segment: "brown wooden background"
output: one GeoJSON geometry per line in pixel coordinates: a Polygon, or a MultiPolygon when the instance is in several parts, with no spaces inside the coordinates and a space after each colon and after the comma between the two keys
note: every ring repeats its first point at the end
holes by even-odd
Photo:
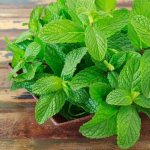
{"type": "MultiPolygon", "coordinates": [[[[82,136],[71,131],[65,131],[59,128],[54,127],[50,121],[41,126],[37,125],[34,119],[34,108],[35,102],[30,95],[23,90],[20,90],[13,92],[9,90],[10,86],[10,82],[7,81],[7,76],[9,72],[7,68],[7,64],[11,59],[11,54],[6,51],[5,50],[4,36],[8,36],[12,40],[19,34],[27,28],[22,26],[22,22],[28,22],[28,18],[32,8],[37,4],[47,4],[52,0],[0,0],[0,150],[114,150],[118,149],[116,145],[116,141],[115,138],[110,138],[102,140],[89,140],[82,137],[82,136]]],[[[143,119],[142,133],[140,141],[135,145],[134,150],[150,150],[150,122],[146,116],[143,119]]],[[[127,7],[129,3],[128,0],[121,0],[127,3],[127,7]]]]}

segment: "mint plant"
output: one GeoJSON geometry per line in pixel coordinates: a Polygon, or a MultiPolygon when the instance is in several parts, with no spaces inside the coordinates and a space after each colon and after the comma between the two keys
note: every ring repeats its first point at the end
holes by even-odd
{"type": "Polygon", "coordinates": [[[149,10],[150,4],[150,0],[133,0],[132,9],[128,10],[124,8],[116,9],[116,0],[56,0],[58,2],[52,3],[45,7],[38,6],[32,10],[28,25],[29,29],[11,42],[7,37],[6,39],[7,49],[13,53],[13,58],[11,63],[13,70],[9,75],[9,79],[13,81],[11,89],[15,90],[20,88],[24,88],[39,98],[35,107],[35,118],[38,124],[42,124],[54,115],[58,113],[68,120],[82,117],[93,113],[92,119],[80,127],[80,133],[86,137],[91,138],[104,138],[116,135],[119,148],[127,149],[131,147],[140,139],[141,119],[138,113],[143,112],[150,118],[150,15],[149,10]]]}

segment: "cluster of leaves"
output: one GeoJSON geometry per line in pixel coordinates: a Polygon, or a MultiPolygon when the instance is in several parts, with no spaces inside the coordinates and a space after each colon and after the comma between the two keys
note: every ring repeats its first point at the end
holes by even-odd
{"type": "Polygon", "coordinates": [[[21,88],[25,88],[32,93],[39,97],[35,109],[35,116],[36,120],[39,124],[43,124],[47,119],[59,113],[69,120],[89,114],[94,114],[92,119],[80,127],[80,132],[85,136],[89,138],[102,138],[117,135],[117,142],[120,148],[128,148],[134,145],[140,137],[141,121],[139,116],[139,112],[143,112],[150,117],[150,27],[150,0],[134,0],[132,10],[128,10],[124,8],[116,9],[116,0],[60,0],[45,7],[39,6],[33,10],[28,24],[29,30],[23,33],[12,42],[6,38],[7,45],[7,49],[13,52],[13,58],[12,63],[13,71],[9,74],[9,79],[13,79],[12,89],[15,90],[21,88]]]}

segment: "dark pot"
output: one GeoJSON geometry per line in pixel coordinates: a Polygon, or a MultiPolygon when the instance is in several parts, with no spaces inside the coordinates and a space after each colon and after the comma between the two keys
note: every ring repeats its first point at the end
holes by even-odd
{"type": "MultiPolygon", "coordinates": [[[[62,117],[62,116],[58,114],[54,116],[51,118],[51,120],[54,125],[55,126],[65,129],[69,130],[70,129],[72,130],[73,129],[77,131],[78,131],[79,127],[84,123],[88,121],[92,118],[92,115],[90,115],[80,118],[72,120],[69,120],[69,121],[62,117]]],[[[11,71],[12,71],[12,67],[10,62],[8,65],[8,69],[11,71]]],[[[31,94],[36,101],[39,99],[34,95],[31,93],[31,94]]],[[[19,75],[19,72],[18,73],[19,75]]]]}

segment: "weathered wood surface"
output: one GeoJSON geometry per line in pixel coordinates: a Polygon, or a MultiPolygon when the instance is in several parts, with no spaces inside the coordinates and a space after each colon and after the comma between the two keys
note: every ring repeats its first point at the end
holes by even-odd
{"type": "MultiPolygon", "coordinates": [[[[63,130],[54,126],[51,121],[47,121],[44,125],[40,126],[35,122],[34,116],[34,112],[35,100],[31,96],[31,95],[24,90],[12,91],[9,90],[11,83],[7,79],[9,71],[7,68],[7,64],[11,59],[12,57],[10,52],[5,51],[4,37],[9,36],[11,40],[12,40],[23,31],[25,31],[27,27],[22,27],[22,22],[28,22],[28,18],[32,8],[37,4],[46,4],[53,0],[36,0],[7,0],[3,1],[0,1],[0,150],[114,150],[118,149],[116,145],[116,138],[109,138],[101,140],[91,140],[84,138],[78,133],[76,133],[70,130],[63,130]]],[[[135,150],[150,150],[150,122],[145,115],[142,120],[142,134],[140,140],[133,148],[135,150]]],[[[126,1],[127,7],[129,4],[128,0],[123,0],[126,1]]]]}

